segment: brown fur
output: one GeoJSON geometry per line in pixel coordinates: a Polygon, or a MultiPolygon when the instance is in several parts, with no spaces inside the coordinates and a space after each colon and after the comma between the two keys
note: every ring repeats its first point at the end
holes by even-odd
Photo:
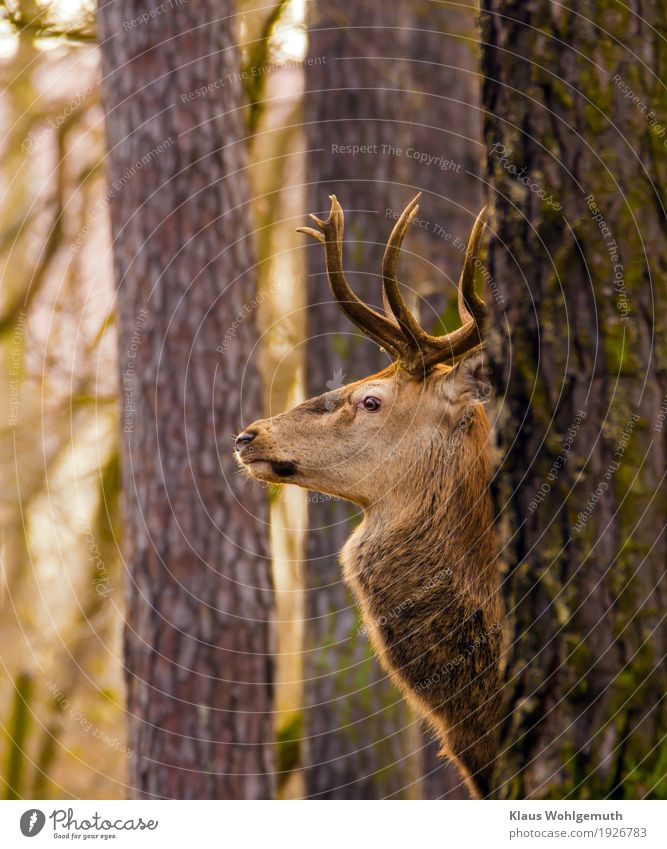
{"type": "Polygon", "coordinates": [[[458,765],[473,797],[484,797],[491,791],[500,695],[501,612],[489,489],[489,427],[482,403],[481,354],[477,351],[452,367],[438,365],[426,375],[411,375],[398,364],[372,377],[327,393],[278,416],[253,423],[244,431],[255,439],[236,453],[241,464],[256,478],[277,483],[290,483],[350,500],[363,508],[364,519],[344,546],[341,557],[344,576],[360,605],[367,631],[385,669],[442,740],[442,752],[458,765]],[[381,410],[369,413],[362,404],[367,395],[381,399],[381,410]]]}

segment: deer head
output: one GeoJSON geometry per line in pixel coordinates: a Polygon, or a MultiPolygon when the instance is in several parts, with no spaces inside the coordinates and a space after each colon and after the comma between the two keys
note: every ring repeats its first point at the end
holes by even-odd
{"type": "Polygon", "coordinates": [[[485,416],[474,406],[488,395],[481,353],[486,310],[474,287],[475,265],[486,217],[484,208],[476,219],[465,256],[458,292],[458,308],[463,326],[443,336],[431,336],[421,327],[402,298],[397,278],[397,265],[403,239],[418,208],[419,194],[411,201],[395,225],[385,251],[382,268],[384,315],[362,302],[351,289],[344,274],[342,257],[344,214],[335,196],[331,196],[331,211],[326,221],[310,215],[318,228],[298,228],[324,245],[329,285],[343,312],[368,336],[390,353],[394,362],[382,372],[318,396],[282,414],[250,424],[236,439],[236,456],[244,468],[257,479],[278,483],[290,483],[346,499],[366,508],[391,492],[410,495],[404,481],[420,470],[428,475],[428,465],[438,461],[439,452],[446,459],[446,449],[453,436],[474,434],[476,425],[485,425],[485,416]]]}

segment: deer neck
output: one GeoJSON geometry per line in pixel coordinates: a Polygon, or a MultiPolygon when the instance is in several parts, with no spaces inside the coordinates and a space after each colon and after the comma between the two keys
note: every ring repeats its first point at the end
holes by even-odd
{"type": "Polygon", "coordinates": [[[488,454],[488,426],[483,413],[475,423],[477,432],[454,448],[447,444],[425,455],[426,461],[381,500],[365,508],[363,520],[344,546],[341,556],[345,578],[358,596],[385,596],[388,584],[396,582],[390,596],[415,594],[426,581],[447,575],[451,580],[451,587],[482,603],[489,598],[489,592],[497,589],[492,505],[489,489],[490,465],[488,454]]]}

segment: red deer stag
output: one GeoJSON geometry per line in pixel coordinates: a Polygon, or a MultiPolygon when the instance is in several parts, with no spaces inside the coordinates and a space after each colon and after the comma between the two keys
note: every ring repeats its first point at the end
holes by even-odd
{"type": "Polygon", "coordinates": [[[329,284],[345,315],[393,357],[393,364],[379,373],[311,399],[282,414],[250,424],[236,439],[237,459],[257,480],[294,484],[351,501],[363,508],[363,520],[341,550],[343,573],[361,608],[366,630],[384,667],[444,744],[441,753],[456,762],[472,795],[478,798],[490,793],[500,698],[501,611],[490,493],[489,426],[482,404],[487,395],[481,348],[486,309],[474,288],[475,263],[486,217],[484,209],[475,221],[459,284],[458,305],[462,327],[442,337],[431,336],[422,329],[401,296],[395,271],[403,239],[417,208],[418,195],[401,215],[389,239],[382,264],[384,315],[362,302],[349,287],[342,264],[344,214],[334,195],[328,220],[311,216],[318,229],[298,228],[324,245],[329,284]]]}

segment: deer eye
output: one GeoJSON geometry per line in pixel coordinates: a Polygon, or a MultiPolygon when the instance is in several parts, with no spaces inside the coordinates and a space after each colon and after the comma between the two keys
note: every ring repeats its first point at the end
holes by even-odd
{"type": "Polygon", "coordinates": [[[363,399],[362,404],[364,409],[368,412],[374,412],[378,411],[381,407],[381,400],[374,396],[368,396],[363,399]]]}

